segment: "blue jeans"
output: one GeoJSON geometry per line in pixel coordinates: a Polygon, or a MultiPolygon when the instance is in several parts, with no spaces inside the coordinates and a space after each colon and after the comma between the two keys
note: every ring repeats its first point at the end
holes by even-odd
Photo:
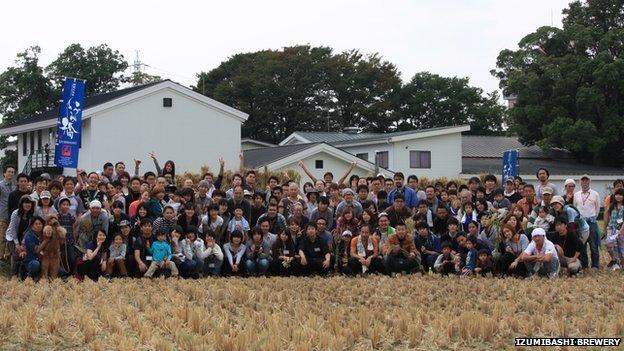
{"type": "Polygon", "coordinates": [[[261,259],[248,259],[245,263],[247,271],[248,274],[254,276],[262,275],[266,275],[267,272],[270,265],[270,263],[268,259],[264,258],[259,258],[261,259]]]}
{"type": "Polygon", "coordinates": [[[583,246],[579,258],[583,268],[587,268],[589,265],[589,259],[587,253],[587,246],[588,244],[590,249],[591,255],[591,266],[595,268],[599,268],[600,262],[599,258],[599,254],[601,243],[601,236],[599,228],[596,220],[591,218],[586,219],[590,229],[589,234],[587,241],[583,246]]]}
{"type": "Polygon", "coordinates": [[[26,264],[26,272],[28,277],[33,278],[33,279],[38,277],[40,273],[41,267],[40,262],[34,259],[32,260],[26,264]]]}
{"type": "Polygon", "coordinates": [[[223,260],[219,260],[214,256],[210,256],[210,257],[205,258],[203,267],[205,275],[209,275],[215,277],[220,276],[223,262],[223,260]]]}
{"type": "Polygon", "coordinates": [[[203,268],[203,260],[199,258],[195,258],[190,260],[188,259],[179,263],[178,265],[181,276],[186,278],[192,276],[193,274],[197,274],[201,272],[203,268]]]}

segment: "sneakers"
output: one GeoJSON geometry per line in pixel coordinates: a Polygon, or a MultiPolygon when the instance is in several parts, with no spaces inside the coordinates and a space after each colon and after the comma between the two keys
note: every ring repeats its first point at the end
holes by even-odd
{"type": "Polygon", "coordinates": [[[612,267],[616,264],[617,264],[617,261],[616,260],[612,260],[608,263],[607,267],[611,268],[612,267]]]}
{"type": "Polygon", "coordinates": [[[620,270],[621,268],[619,264],[615,263],[616,264],[612,265],[611,269],[614,271],[620,270]]]}

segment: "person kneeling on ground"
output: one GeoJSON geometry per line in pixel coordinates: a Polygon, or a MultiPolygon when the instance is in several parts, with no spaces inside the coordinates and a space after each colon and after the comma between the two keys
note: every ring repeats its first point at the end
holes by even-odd
{"type": "Polygon", "coordinates": [[[245,265],[248,276],[265,276],[267,273],[270,265],[271,255],[271,243],[267,240],[263,240],[263,234],[261,229],[257,226],[253,230],[251,236],[246,245],[247,248],[245,265]]]}
{"type": "Polygon", "coordinates": [[[417,234],[415,237],[415,244],[421,255],[422,263],[425,269],[432,269],[436,260],[439,255],[441,250],[440,245],[440,240],[438,236],[430,232],[429,227],[426,222],[417,222],[416,227],[417,234]]]}
{"type": "Polygon", "coordinates": [[[117,268],[120,277],[124,278],[128,276],[125,259],[126,260],[127,245],[124,242],[123,237],[121,233],[117,233],[114,237],[113,242],[109,247],[109,253],[106,268],[106,277],[110,279],[114,272],[115,268],[117,268]]]}
{"type": "Polygon", "coordinates": [[[274,243],[271,250],[274,259],[271,262],[271,269],[272,273],[278,276],[289,276],[295,274],[297,269],[297,261],[295,257],[296,252],[294,243],[288,232],[282,231],[274,243]]]}
{"type": "Polygon", "coordinates": [[[388,240],[384,247],[385,264],[387,273],[397,273],[402,272],[413,273],[420,267],[420,256],[415,246],[413,236],[407,234],[407,228],[405,224],[399,223],[394,230],[396,230],[395,234],[388,237],[388,240]]]}
{"type": "Polygon", "coordinates": [[[442,253],[438,256],[434,264],[434,268],[437,273],[441,273],[443,275],[453,274],[457,274],[456,265],[457,258],[452,252],[451,244],[447,240],[441,244],[442,249],[442,253]]]}
{"type": "Polygon", "coordinates": [[[178,272],[177,267],[173,261],[171,261],[172,255],[172,250],[170,245],[166,241],[166,233],[160,229],[156,234],[157,241],[153,242],[151,246],[152,260],[150,265],[147,271],[143,276],[146,277],[151,278],[158,268],[163,269],[169,268],[173,277],[178,277],[178,272]]]}
{"type": "Polygon", "coordinates": [[[581,262],[579,258],[581,251],[584,247],[576,234],[569,232],[567,220],[565,217],[557,217],[555,220],[555,231],[549,238],[555,246],[560,263],[562,268],[567,268],[568,274],[573,275],[577,273],[581,270],[581,262]]]}
{"type": "Polygon", "coordinates": [[[352,239],[350,243],[350,257],[348,264],[351,272],[356,274],[361,273],[381,273],[383,269],[383,264],[379,254],[378,239],[370,235],[372,231],[370,224],[363,224],[360,229],[360,235],[352,239]]]}
{"type": "Polygon", "coordinates": [[[203,273],[204,261],[203,255],[205,248],[203,240],[197,237],[197,227],[190,225],[184,229],[185,237],[179,244],[181,253],[184,257],[180,263],[180,272],[182,276],[186,278],[190,277],[196,279],[203,273]]]}
{"type": "Polygon", "coordinates": [[[485,277],[487,273],[492,273],[494,264],[493,265],[493,260],[488,249],[482,249],[478,251],[478,255],[476,267],[474,270],[475,274],[481,274],[481,276],[485,277]]]}
{"type": "Polygon", "coordinates": [[[519,261],[526,264],[529,275],[537,274],[540,276],[546,276],[550,278],[556,278],[559,272],[560,266],[558,255],[554,244],[545,237],[545,231],[541,228],[537,228],[532,231],[532,240],[520,256],[519,261]]]}
{"type": "Polygon", "coordinates": [[[325,275],[329,274],[331,265],[331,256],[326,242],[318,237],[317,228],[316,224],[312,223],[308,223],[306,227],[306,236],[301,239],[299,246],[299,252],[302,274],[307,276],[315,273],[325,275]]]}
{"type": "Polygon", "coordinates": [[[235,275],[244,275],[244,266],[240,263],[245,262],[243,258],[246,250],[246,246],[243,242],[243,232],[239,230],[236,230],[229,235],[229,242],[225,244],[223,249],[226,260],[224,262],[222,275],[226,276],[235,275]]]}

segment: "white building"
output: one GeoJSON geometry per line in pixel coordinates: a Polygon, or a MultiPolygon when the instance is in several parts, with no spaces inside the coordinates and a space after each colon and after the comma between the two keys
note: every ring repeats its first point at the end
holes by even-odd
{"type": "MultiPolygon", "coordinates": [[[[133,169],[133,159],[142,159],[142,171],[153,170],[153,165],[147,154],[153,151],[157,156],[162,166],[169,158],[176,162],[176,173],[187,171],[197,172],[203,164],[218,170],[218,158],[223,157],[227,165],[238,165],[241,146],[241,126],[249,115],[193,91],[188,88],[168,80],[156,82],[85,98],[82,120],[82,135],[78,167],[87,170],[101,170],[104,163],[123,161],[129,170],[133,169]]],[[[46,143],[50,146],[50,164],[53,160],[58,114],[58,107],[0,129],[0,135],[17,135],[18,167],[20,172],[30,159],[33,171],[45,168],[45,155],[46,143]]],[[[76,172],[72,169],[64,172],[76,172]]]]}
{"type": "Polygon", "coordinates": [[[281,142],[280,146],[323,142],[329,144],[361,159],[378,165],[378,166],[391,172],[403,172],[406,177],[411,174],[415,174],[419,177],[439,178],[437,177],[458,178],[462,170],[462,133],[471,130],[468,125],[460,126],[387,133],[321,132],[294,132],[281,142]]]}

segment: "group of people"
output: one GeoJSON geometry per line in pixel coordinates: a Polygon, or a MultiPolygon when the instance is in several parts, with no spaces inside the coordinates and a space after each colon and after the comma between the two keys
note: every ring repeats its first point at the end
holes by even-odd
{"type": "MultiPolygon", "coordinates": [[[[268,177],[267,184],[259,184],[255,170],[243,170],[233,174],[225,188],[223,159],[218,174],[206,173],[196,182],[189,178],[176,181],[175,162],[167,161],[161,169],[155,155],[151,154],[157,172],[149,171],[140,176],[140,161],[135,161],[133,176],[127,172],[123,162],[105,164],[101,172],[77,171],[76,177],[42,175],[32,180],[25,174],[16,174],[14,166],[5,166],[0,190],[0,259],[10,263],[12,274],[36,279],[74,276],[78,279],[91,278],[177,276],[192,278],[207,276],[298,276],[343,274],[348,275],[430,273],[468,275],[525,276],[537,275],[555,277],[564,269],[571,275],[590,267],[599,268],[601,236],[597,220],[602,203],[597,192],[591,189],[589,176],[580,177],[581,190],[575,191],[576,181],[568,179],[562,192],[549,182],[548,169],[537,170],[538,186],[525,183],[518,177],[505,178],[502,187],[495,176],[473,177],[464,185],[453,181],[423,186],[415,175],[394,174],[393,178],[349,176],[356,163],[338,180],[329,172],[319,180],[300,162],[301,171],[311,179],[301,187],[286,175],[268,177]]],[[[611,258],[609,268],[619,269],[624,252],[624,182],[616,181],[613,194],[604,199],[606,247],[611,258]]]]}

